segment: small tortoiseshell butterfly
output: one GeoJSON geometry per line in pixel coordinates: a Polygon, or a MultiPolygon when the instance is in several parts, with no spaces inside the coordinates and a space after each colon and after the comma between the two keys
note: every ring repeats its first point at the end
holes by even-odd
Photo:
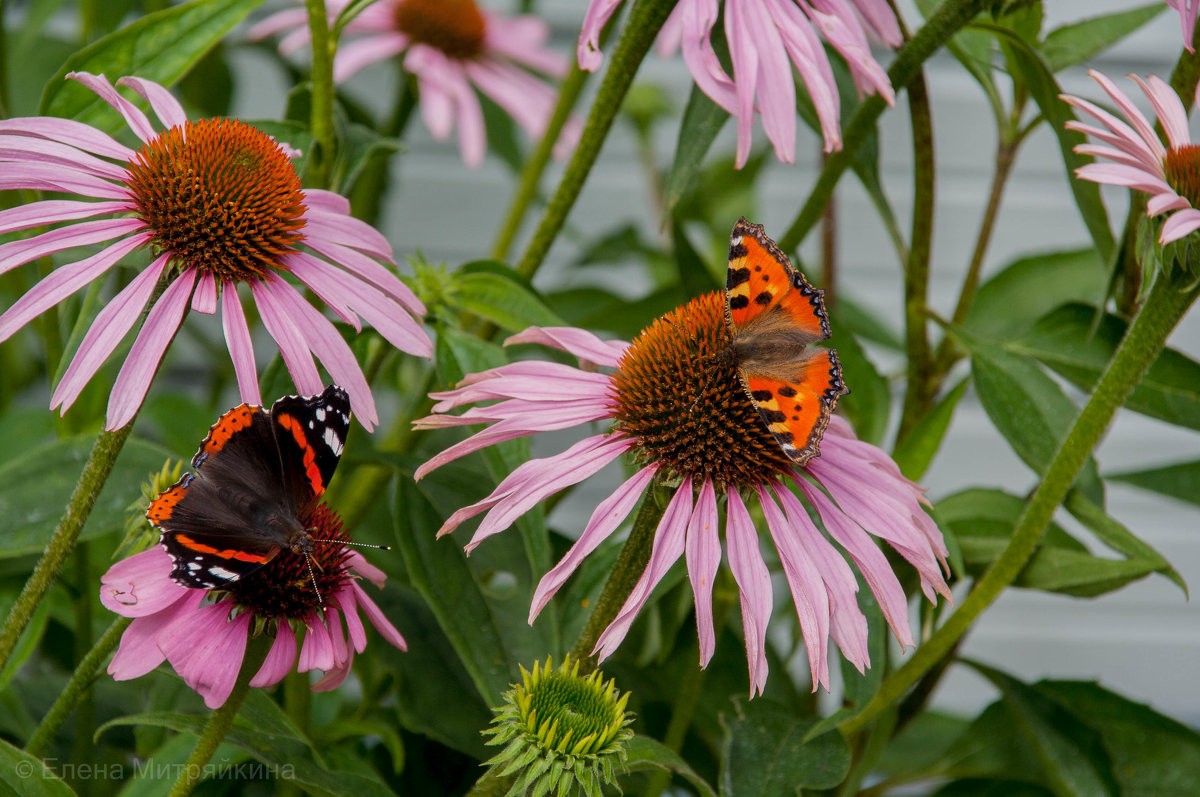
{"type": "Polygon", "coordinates": [[[819,454],[819,444],[839,397],[850,392],[844,383],[836,351],[810,346],[831,336],[822,291],[812,287],[765,232],[763,227],[740,218],[732,229],[726,285],[726,321],[729,337],[726,356],[735,361],[743,388],[770,431],[789,458],[802,466],[819,454]]]}

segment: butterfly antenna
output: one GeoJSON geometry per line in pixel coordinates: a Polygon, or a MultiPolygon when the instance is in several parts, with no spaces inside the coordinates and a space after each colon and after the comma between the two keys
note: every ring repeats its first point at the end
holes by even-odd
{"type": "Polygon", "coordinates": [[[319,589],[312,563],[312,557],[305,551],[305,558],[313,588],[318,598],[319,604],[324,605],[323,597],[319,589]]]}
{"type": "Polygon", "coordinates": [[[383,545],[371,544],[359,542],[344,541],[333,539],[312,539],[313,542],[335,543],[343,545],[349,545],[384,550],[391,550],[391,546],[383,545]]]}

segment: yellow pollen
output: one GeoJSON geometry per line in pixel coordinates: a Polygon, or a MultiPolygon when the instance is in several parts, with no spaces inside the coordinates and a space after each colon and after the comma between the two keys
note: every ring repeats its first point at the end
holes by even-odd
{"type": "Polygon", "coordinates": [[[486,21],[474,0],[400,0],[395,9],[395,21],[397,28],[415,42],[425,44],[440,50],[449,57],[457,59],[470,59],[481,55],[484,49],[486,21]]]}

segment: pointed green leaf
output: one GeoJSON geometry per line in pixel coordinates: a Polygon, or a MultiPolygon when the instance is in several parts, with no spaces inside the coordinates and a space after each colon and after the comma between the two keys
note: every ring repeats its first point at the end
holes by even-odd
{"type": "Polygon", "coordinates": [[[1158,468],[1136,471],[1130,471],[1107,475],[1107,479],[1126,483],[1183,501],[1200,506],[1200,461],[1191,461],[1158,468]]]}
{"type": "Polygon", "coordinates": [[[1084,302],[1094,306],[1102,302],[1107,293],[1109,278],[1105,265],[1092,248],[1078,250],[1044,253],[1018,258],[987,279],[980,287],[964,322],[964,327],[976,336],[996,340],[1008,340],[1026,333],[1036,321],[1057,307],[1070,302],[1084,302]]]}
{"type": "Polygon", "coordinates": [[[688,781],[702,797],[716,797],[716,793],[709,784],[694,771],[683,758],[656,740],[640,735],[630,738],[626,745],[627,754],[626,769],[630,772],[652,771],[658,769],[665,769],[679,775],[688,781]]]}
{"type": "Polygon", "coordinates": [[[9,794],[25,797],[72,797],[76,793],[38,758],[28,754],[4,740],[0,740],[0,784],[4,785],[9,794]]]}
{"type": "Polygon", "coordinates": [[[708,151],[720,130],[728,119],[730,115],[706,95],[697,86],[693,86],[681,123],[673,164],[664,183],[664,218],[672,217],[674,208],[690,188],[708,151]]]}
{"type": "Polygon", "coordinates": [[[1110,516],[1077,490],[1072,490],[1064,503],[1065,508],[1091,531],[1108,547],[1133,559],[1139,559],[1153,565],[1156,571],[1165,576],[1181,588],[1186,598],[1188,592],[1187,585],[1183,578],[1162,554],[1135,535],[1125,526],[1110,516]]]}
{"type": "Polygon", "coordinates": [[[970,380],[964,379],[937,402],[932,409],[915,424],[910,432],[896,447],[893,453],[893,457],[904,475],[911,480],[918,481],[922,478],[940,447],[954,414],[957,405],[966,391],[970,380]]]}
{"type": "Polygon", "coordinates": [[[724,718],[725,736],[722,748],[720,783],[723,797],[795,797],[798,788],[832,788],[844,780],[850,768],[850,754],[845,739],[834,729],[805,742],[806,735],[819,721],[815,718],[798,716],[776,702],[760,697],[752,701],[735,700],[734,716],[724,718]]]}
{"type": "Polygon", "coordinates": [[[1052,73],[1057,73],[1068,67],[1084,63],[1142,27],[1166,8],[1166,3],[1155,2],[1132,9],[1105,14],[1060,27],[1050,32],[1038,48],[1047,67],[1052,73]]]}
{"type": "Polygon", "coordinates": [[[510,332],[519,332],[530,326],[562,326],[566,323],[546,307],[542,300],[519,282],[514,276],[488,271],[476,271],[472,273],[459,272],[454,277],[448,302],[457,309],[466,311],[492,322],[510,332]]]}

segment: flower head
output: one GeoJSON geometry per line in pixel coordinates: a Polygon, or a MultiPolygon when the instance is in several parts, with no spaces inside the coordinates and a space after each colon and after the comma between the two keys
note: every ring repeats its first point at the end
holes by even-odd
{"type": "Polygon", "coordinates": [[[349,672],[355,652],[364,651],[367,640],[359,608],[388,642],[403,650],[407,644],[358,582],[362,576],[382,588],[386,575],[343,544],[349,540],[337,515],[323,504],[318,504],[307,517],[300,518],[315,539],[337,542],[313,547],[311,567],[303,554],[283,549],[260,569],[219,590],[185,588],[171,579],[172,558],[159,546],[117,562],[102,576],[101,601],[113,612],[132,619],[107,670],[117,681],[135,678],[150,672],[166,659],[188,685],[202,695],[208,708],[222,706],[234,687],[250,636],[266,634],[274,636],[267,658],[249,684],[260,688],[278,683],[294,667],[301,672],[316,669],[326,673],[313,686],[314,691],[328,691],[340,685],[349,672]]]}
{"type": "Polygon", "coordinates": [[[0,189],[30,189],[77,195],[80,199],[46,199],[0,212],[0,234],[49,225],[50,231],[0,245],[0,274],[38,258],[80,247],[105,244],[98,253],[58,267],[0,316],[0,342],[140,249],[149,253],[152,261],[100,311],[54,391],[50,405],[66,411],[134,325],[148,302],[152,306],[116,379],[108,404],[107,427],[117,428],[132,420],[187,309],[213,315],[220,305],[224,332],[244,402],[260,403],[255,357],[239,290],[247,290],[301,393],[320,393],[323,384],[312,355],[348,390],[356,414],[368,429],[378,421],[371,392],[351,350],[333,324],[288,280],[288,274],[314,293],[343,320],[361,330],[360,315],[398,349],[425,357],[432,353],[431,341],[413,317],[425,313],[420,301],[383,263],[393,263],[391,247],[375,229],[349,215],[349,201],[334,193],[302,188],[290,160],[295,151],[248,124],[233,119],[188,120],[178,102],[159,84],[131,76],[117,81],[144,97],[165,129],[157,133],[149,118],[102,76],[76,72],[67,76],[84,84],[117,110],[143,145],[132,150],[99,130],[72,120],[44,117],[0,119],[0,189]]]}
{"type": "MultiPolygon", "coordinates": [[[[342,82],[367,65],[403,54],[403,68],[418,79],[421,118],[436,139],[445,140],[457,124],[460,153],[467,166],[479,166],[486,153],[486,131],[477,89],[508,113],[530,137],[539,138],[544,133],[557,100],[552,88],[537,75],[561,78],[567,71],[567,59],[545,47],[551,33],[545,22],[533,15],[503,16],[479,7],[474,0],[380,0],[366,8],[346,26],[346,34],[360,34],[339,48],[334,59],[334,81],[342,82]]],[[[279,49],[287,54],[309,42],[306,14],[302,9],[289,9],[266,18],[248,33],[252,39],[286,32],[279,49]]],[[[577,122],[571,121],[560,136],[555,153],[561,157],[570,151],[580,131],[577,122]]],[[[350,0],[331,0],[326,5],[332,19],[348,5],[350,0]]]]}
{"type": "Polygon", "coordinates": [[[507,797],[529,794],[582,794],[588,797],[601,797],[603,784],[614,782],[617,770],[627,758],[625,744],[633,735],[631,724],[634,716],[624,710],[630,694],[619,695],[613,680],[603,684],[599,670],[586,677],[579,675],[579,662],[567,658],[556,670],[550,658],[543,667],[536,661],[532,673],[521,667],[522,683],[503,695],[504,705],[497,710],[493,726],[482,732],[493,736],[488,745],[505,745],[504,749],[489,761],[489,773],[499,777],[516,776],[507,797]]]}
{"type": "Polygon", "coordinates": [[[1065,127],[1090,136],[1103,143],[1077,145],[1075,152],[1113,161],[1090,163],[1076,170],[1078,178],[1142,191],[1150,195],[1147,205],[1147,216],[1166,215],[1158,241],[1166,245],[1200,229],[1200,145],[1190,142],[1187,113],[1174,90],[1157,76],[1151,76],[1145,80],[1131,76],[1148,98],[1167,136],[1168,146],[1163,145],[1152,124],[1111,80],[1094,69],[1090,74],[1118,106],[1127,121],[1123,121],[1087,100],[1069,95],[1061,95],[1064,101],[1098,120],[1104,128],[1071,120],[1065,127]]]}
{"type": "MultiPolygon", "coordinates": [[[[885,0],[726,0],[723,19],[734,76],[728,76],[710,41],[719,13],[718,0],[680,0],[660,35],[660,51],[670,53],[682,45],[683,57],[698,88],[737,119],[738,140],[736,162],[739,168],[747,161],[751,144],[751,129],[756,110],[762,117],[764,129],[780,162],[794,163],[796,127],[796,97],[792,69],[799,71],[820,121],[826,152],[840,149],[839,99],[833,71],[816,31],[845,58],[859,93],[876,93],[894,105],[894,92],[885,72],[871,55],[864,23],[889,46],[898,46],[902,40],[897,21],[885,0]]],[[[580,35],[577,56],[581,68],[594,71],[601,62],[599,35],[621,0],[591,0],[580,35]]]]}
{"type": "Polygon", "coordinates": [[[417,423],[426,429],[485,423],[490,426],[435,456],[417,471],[417,477],[470,452],[516,437],[608,420],[612,428],[580,441],[561,454],[524,463],[507,476],[489,497],[453,513],[439,532],[444,535],[469,518],[486,512],[467,548],[504,529],[541,500],[584,479],[626,454],[637,471],[596,508],[578,541],[536,587],[530,623],[583,560],[620,527],[648,486],[655,480],[674,491],[655,533],[650,562],[618,615],[600,637],[595,651],[605,658],[615,650],[666,571],[683,555],[693,588],[702,666],[716,650],[711,590],[721,557],[720,520],[724,515],[726,555],[739,589],[752,692],[764,689],[767,674],[766,631],[772,608],[771,580],[747,501],[760,507],[792,594],[808,653],[813,686],[828,685],[828,637],[860,671],[869,664],[866,620],[856,603],[857,582],[843,551],[860,570],[901,644],[912,645],[905,594],[872,534],[882,539],[917,569],[925,596],[950,595],[940,570],[947,552],[939,531],[922,507],[922,493],[879,448],[858,440],[844,420],[832,417],[818,456],[801,469],[789,460],[757,414],[732,371],[715,354],[729,342],[721,293],[697,298],[651,325],[631,344],[602,341],[586,331],[569,328],[532,328],[509,339],[508,343],[541,343],[613,370],[606,373],[549,362],[518,362],[466,377],[454,390],[436,394],[435,414],[417,423]],[[492,400],[498,403],[472,407],[457,416],[444,414],[456,407],[492,400]]]}

